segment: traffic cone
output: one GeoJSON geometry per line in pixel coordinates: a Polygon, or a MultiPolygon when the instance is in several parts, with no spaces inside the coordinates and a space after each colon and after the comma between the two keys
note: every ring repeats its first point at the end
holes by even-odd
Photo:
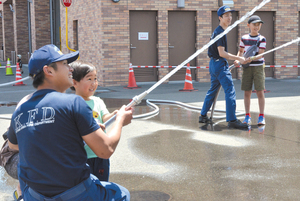
{"type": "Polygon", "coordinates": [[[133,69],[132,66],[132,65],[130,62],[129,71],[128,86],[123,88],[132,89],[141,88],[136,85],[136,82],[133,69]]]}
{"type": "Polygon", "coordinates": [[[9,75],[14,75],[12,71],[11,64],[10,65],[10,60],[8,57],[7,61],[6,70],[6,76],[9,75]]]}
{"type": "MultiPolygon", "coordinates": [[[[19,65],[19,62],[17,62],[16,71],[16,81],[23,79],[22,78],[19,65]]],[[[22,82],[18,82],[13,85],[14,86],[20,86],[27,85],[25,84],[21,81],[22,82]]]]}
{"type": "Polygon", "coordinates": [[[198,91],[198,90],[193,88],[191,75],[190,66],[191,65],[187,64],[186,72],[185,81],[184,88],[178,91],[190,91],[188,92],[194,91],[198,91]]]}

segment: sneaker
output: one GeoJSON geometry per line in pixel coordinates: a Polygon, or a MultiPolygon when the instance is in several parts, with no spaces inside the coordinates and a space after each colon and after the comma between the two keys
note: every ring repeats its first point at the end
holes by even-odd
{"type": "Polygon", "coordinates": [[[200,115],[199,118],[199,123],[207,123],[209,120],[207,116],[204,116],[200,115]]]}
{"type": "Polygon", "coordinates": [[[259,116],[258,119],[258,125],[265,125],[265,118],[263,116],[259,116]]]}
{"type": "Polygon", "coordinates": [[[13,193],[14,200],[17,201],[24,201],[23,196],[21,195],[19,196],[17,192],[17,191],[16,189],[13,193]]]}
{"type": "Polygon", "coordinates": [[[13,197],[15,201],[17,201],[19,197],[16,189],[13,193],[13,197]]]}
{"type": "Polygon", "coordinates": [[[243,123],[245,124],[249,124],[247,125],[251,124],[251,117],[248,115],[246,115],[244,120],[243,123]]]}
{"type": "Polygon", "coordinates": [[[229,121],[228,123],[228,127],[240,129],[248,129],[248,125],[243,123],[238,119],[234,120],[236,121],[229,121]]]}

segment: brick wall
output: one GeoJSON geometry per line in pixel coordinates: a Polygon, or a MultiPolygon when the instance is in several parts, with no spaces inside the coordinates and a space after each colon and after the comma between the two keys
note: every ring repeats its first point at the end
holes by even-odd
{"type": "MultiPolygon", "coordinates": [[[[197,49],[201,48],[210,41],[210,37],[212,33],[212,12],[211,8],[215,7],[214,11],[218,7],[217,3],[219,2],[215,1],[211,1],[209,2],[202,2],[204,3],[200,6],[205,8],[204,9],[200,11],[197,12],[197,39],[198,43],[197,49]]],[[[199,82],[209,82],[210,78],[209,69],[197,69],[196,74],[197,72],[196,80],[199,82]]],[[[207,49],[201,53],[197,58],[198,58],[197,62],[198,66],[209,66],[209,59],[207,55],[207,49]]]]}
{"type": "MultiPolygon", "coordinates": [[[[3,18],[0,18],[0,30],[1,28],[0,35],[0,50],[2,50],[3,42],[3,30],[2,26],[3,28],[2,21],[3,23],[3,18]]],[[[1,16],[3,12],[2,13],[2,8],[0,8],[1,16]]]]}
{"type": "Polygon", "coordinates": [[[14,0],[15,10],[14,14],[15,16],[15,25],[14,29],[15,37],[15,46],[16,54],[18,54],[22,55],[22,62],[24,63],[28,63],[28,59],[27,56],[29,49],[29,45],[28,26],[28,18],[27,1],[18,1],[14,0]]]}
{"type": "Polygon", "coordinates": [[[51,43],[50,24],[50,10],[49,1],[41,0],[34,0],[33,6],[32,13],[34,16],[34,18],[32,18],[33,23],[32,26],[35,30],[33,34],[34,34],[35,46],[32,50],[38,49],[43,46],[51,43]]]}
{"type": "Polygon", "coordinates": [[[73,22],[73,42],[74,50],[78,50],[78,22],[79,21],[75,20],[73,22]]]}
{"type": "MultiPolygon", "coordinates": [[[[73,25],[73,21],[78,19],[78,45],[80,53],[80,60],[83,62],[89,62],[96,66],[98,70],[97,71],[99,83],[101,85],[103,85],[103,77],[107,75],[104,73],[109,73],[115,70],[103,64],[103,54],[102,56],[103,49],[102,44],[102,40],[112,40],[109,38],[102,39],[103,34],[102,25],[103,22],[101,18],[101,2],[97,0],[91,0],[87,1],[81,0],[76,0],[78,1],[73,1],[72,5],[68,9],[68,28],[66,31],[66,8],[61,5],[61,10],[60,14],[61,18],[61,27],[62,49],[63,53],[72,52],[67,48],[66,41],[66,33],[68,33],[68,45],[71,49],[75,48],[74,40],[73,25]]],[[[112,62],[116,62],[113,59],[112,62]]]]}
{"type": "Polygon", "coordinates": [[[120,3],[114,3],[111,1],[102,1],[101,10],[102,22],[102,49],[103,53],[102,56],[103,68],[102,73],[104,85],[122,85],[128,81],[128,68],[130,60],[129,41],[129,12],[127,8],[126,1],[120,1],[120,3]]]}
{"type": "MultiPolygon", "coordinates": [[[[278,0],[278,4],[281,5],[277,7],[276,18],[275,39],[276,37],[275,45],[276,47],[281,45],[289,41],[289,40],[296,39],[298,36],[299,31],[298,30],[299,25],[298,24],[298,10],[297,6],[295,6],[298,2],[298,0],[292,0],[288,1],[282,0],[278,0]]],[[[292,45],[288,47],[280,49],[275,52],[275,63],[287,65],[294,65],[298,63],[298,45],[292,45]]],[[[296,73],[295,69],[291,68],[275,68],[275,73],[274,77],[278,79],[291,78],[297,78],[298,72],[296,73]]]]}
{"type": "MultiPolygon", "coordinates": [[[[212,30],[211,26],[212,22],[211,16],[211,12],[218,10],[218,1],[197,1],[185,0],[185,8],[177,8],[177,1],[154,1],[122,0],[118,3],[114,3],[110,0],[91,0],[87,1],[81,0],[73,1],[72,6],[68,10],[68,40],[66,45],[66,9],[61,5],[61,27],[62,49],[64,53],[72,51],[67,48],[67,46],[72,49],[80,49],[80,59],[94,64],[98,70],[98,77],[100,85],[104,86],[117,85],[126,85],[128,80],[128,66],[130,61],[129,34],[129,10],[150,10],[157,11],[158,15],[158,65],[168,65],[168,11],[172,10],[193,11],[197,11],[197,33],[196,38],[199,49],[208,43],[212,30]],[[75,27],[77,19],[78,33],[75,33],[76,27],[75,27]],[[78,44],[76,44],[76,34],[78,34],[78,44]]],[[[1,6],[3,18],[2,19],[2,38],[6,58],[11,57],[11,51],[15,51],[23,56],[23,63],[27,59],[28,43],[27,1],[8,0],[4,0],[1,6]],[[8,4],[12,3],[17,12],[13,15],[8,4]]],[[[286,42],[296,38],[299,34],[298,26],[299,22],[299,6],[300,0],[273,0],[258,11],[275,11],[275,46],[279,46],[286,42]]],[[[31,4],[32,46],[33,51],[38,48],[51,42],[50,25],[49,1],[39,0],[33,0],[31,4]]],[[[298,64],[298,45],[292,45],[275,52],[275,64],[286,65],[293,65],[298,64]]],[[[261,2],[261,0],[242,0],[240,1],[235,1],[234,9],[239,12],[239,17],[243,16],[249,11],[261,2]]],[[[298,77],[298,70],[290,68],[274,68],[274,75],[275,79],[294,78],[298,77]]],[[[208,69],[196,69],[197,81],[202,82],[208,82],[210,78],[208,69]]],[[[198,66],[208,66],[209,60],[207,56],[207,50],[204,50],[196,59],[198,66]]],[[[239,41],[241,33],[247,32],[246,22],[242,22],[238,28],[239,41]]],[[[168,69],[158,69],[160,79],[168,73],[168,69]]],[[[238,70],[239,78],[242,70],[238,70]]]]}
{"type": "MultiPolygon", "coordinates": [[[[158,11],[158,65],[166,65],[169,63],[168,60],[168,19],[167,21],[168,11],[166,10],[162,10],[158,11]]],[[[163,68],[159,68],[158,71],[159,74],[158,77],[159,80],[165,76],[169,71],[168,69],[163,68]]]]}
{"type": "Polygon", "coordinates": [[[4,55],[5,61],[6,59],[11,57],[11,51],[14,51],[14,37],[13,18],[13,13],[10,8],[8,3],[4,3],[3,5],[3,9],[2,13],[3,17],[3,26],[4,34],[3,38],[4,46],[4,55]]]}
{"type": "Polygon", "coordinates": [[[31,34],[32,48],[32,52],[33,52],[37,49],[36,46],[36,34],[35,23],[36,25],[35,20],[35,11],[34,7],[35,9],[34,3],[35,5],[35,1],[32,1],[32,3],[30,3],[30,10],[31,10],[30,14],[31,30],[31,34]]]}
{"type": "MultiPolygon", "coordinates": [[[[90,61],[98,67],[99,82],[102,86],[119,85],[126,85],[128,80],[128,65],[130,61],[129,34],[129,10],[154,10],[158,12],[158,65],[168,65],[168,10],[197,11],[197,39],[198,49],[202,48],[209,40],[212,30],[211,12],[218,10],[218,1],[185,1],[185,8],[177,8],[177,1],[163,1],[147,0],[143,1],[133,0],[122,0],[118,3],[114,3],[110,0],[92,1],[76,0],[69,9],[68,29],[69,41],[70,46],[73,46],[72,20],[78,20],[78,38],[81,60],[90,61]]],[[[275,23],[275,47],[298,37],[298,16],[299,4],[299,0],[292,0],[288,2],[281,0],[273,0],[258,11],[275,11],[276,20],[275,23]]],[[[293,65],[298,63],[298,47],[294,45],[276,52],[275,57],[275,64],[280,64],[293,65]]],[[[243,16],[261,2],[261,0],[243,0],[239,1],[235,1],[234,9],[239,11],[239,18],[243,16]]],[[[275,78],[295,78],[297,75],[296,69],[276,69],[275,78]]],[[[208,69],[197,69],[197,81],[202,82],[208,82],[210,79],[208,69]]],[[[61,8],[62,38],[62,46],[64,51],[68,51],[65,44],[65,8],[61,8]]],[[[209,62],[207,55],[207,49],[197,57],[197,66],[208,66],[209,62]]],[[[242,34],[248,31],[246,20],[239,25],[238,32],[239,40],[242,34]]],[[[168,73],[168,69],[159,69],[159,79],[168,73]]],[[[238,69],[239,78],[242,70],[238,69]]]]}
{"type": "Polygon", "coordinates": [[[298,77],[298,68],[275,68],[274,77],[274,78],[279,79],[294,79],[298,77]]]}

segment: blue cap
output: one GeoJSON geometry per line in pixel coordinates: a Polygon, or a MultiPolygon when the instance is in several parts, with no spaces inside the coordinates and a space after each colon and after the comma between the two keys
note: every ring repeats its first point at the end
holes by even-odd
{"type": "Polygon", "coordinates": [[[220,7],[217,12],[218,16],[220,16],[224,14],[225,13],[230,12],[234,12],[235,10],[230,9],[230,7],[226,5],[225,5],[221,7],[220,7]]]}
{"type": "Polygon", "coordinates": [[[68,63],[71,63],[76,60],[79,56],[79,51],[74,52],[67,54],[63,54],[59,49],[59,48],[52,44],[48,44],[50,45],[46,45],[35,51],[34,52],[31,57],[29,61],[28,67],[29,69],[29,74],[33,75],[33,77],[40,72],[41,72],[44,66],[47,65],[51,64],[51,63],[60,61],[67,60],[68,63]]]}

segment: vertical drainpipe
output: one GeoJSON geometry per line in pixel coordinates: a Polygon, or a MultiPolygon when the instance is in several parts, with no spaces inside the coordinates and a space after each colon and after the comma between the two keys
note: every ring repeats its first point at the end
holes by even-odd
{"type": "Polygon", "coordinates": [[[50,26],[51,40],[51,44],[55,43],[53,41],[53,15],[52,10],[53,12],[52,4],[52,0],[49,0],[50,8],[50,26]]]}
{"type": "Polygon", "coordinates": [[[28,28],[29,42],[29,54],[33,53],[32,52],[32,48],[31,35],[31,12],[30,8],[31,4],[30,5],[31,1],[29,0],[28,1],[28,28]]]}

